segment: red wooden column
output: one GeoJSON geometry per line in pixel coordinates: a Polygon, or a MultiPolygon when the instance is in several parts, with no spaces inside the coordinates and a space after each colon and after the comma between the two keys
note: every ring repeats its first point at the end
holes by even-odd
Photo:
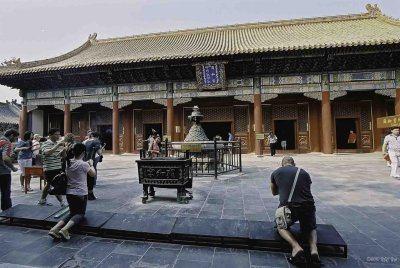
{"type": "Polygon", "coordinates": [[[27,127],[28,119],[28,115],[26,102],[24,101],[22,106],[22,110],[20,111],[19,124],[19,129],[20,137],[22,138],[24,134],[27,130],[28,126],[27,127]]]}
{"type": "Polygon", "coordinates": [[[71,115],[70,104],[64,104],[64,135],[68,133],[71,133],[72,129],[71,119],[71,115]]]}
{"type": "Polygon", "coordinates": [[[395,105],[395,115],[399,115],[400,113],[400,88],[397,88],[396,90],[395,105]]]}
{"type": "MultiPolygon", "coordinates": [[[[255,91],[254,98],[254,114],[255,134],[261,134],[263,133],[262,126],[262,105],[261,101],[260,84],[260,79],[255,77],[254,82],[254,87],[255,91]]],[[[263,140],[259,140],[256,136],[255,142],[255,151],[256,155],[261,156],[263,155],[263,140]]]]}
{"type": "Polygon", "coordinates": [[[331,154],[333,153],[332,146],[332,118],[331,109],[330,96],[330,92],[328,91],[323,91],[322,94],[321,106],[322,132],[322,152],[326,154],[331,154]]]}
{"type": "Polygon", "coordinates": [[[167,136],[169,136],[170,141],[173,141],[174,139],[174,132],[175,134],[174,127],[174,115],[173,96],[173,83],[168,83],[166,84],[167,90],[167,136]]]}
{"type": "Polygon", "coordinates": [[[118,100],[114,100],[113,102],[112,111],[112,148],[113,154],[119,154],[119,111],[118,100]]]}
{"type": "Polygon", "coordinates": [[[172,98],[167,98],[167,136],[171,137],[170,138],[170,142],[174,140],[174,111],[173,102],[173,98],[171,97],[172,98]]]}

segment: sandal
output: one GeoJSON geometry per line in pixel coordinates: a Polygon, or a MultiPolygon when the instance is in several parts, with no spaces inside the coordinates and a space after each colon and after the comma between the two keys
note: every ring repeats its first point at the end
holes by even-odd
{"type": "Polygon", "coordinates": [[[291,256],[287,258],[289,262],[290,263],[295,266],[298,267],[305,267],[307,263],[306,260],[305,256],[304,251],[299,251],[295,256],[291,256]]]}
{"type": "Polygon", "coordinates": [[[322,267],[322,264],[318,254],[311,254],[310,259],[310,263],[311,267],[316,267],[314,268],[321,267],[322,267]]]}

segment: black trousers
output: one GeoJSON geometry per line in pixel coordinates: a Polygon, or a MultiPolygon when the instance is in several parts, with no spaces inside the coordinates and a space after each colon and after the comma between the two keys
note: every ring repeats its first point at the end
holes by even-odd
{"type": "Polygon", "coordinates": [[[276,153],[276,143],[270,143],[270,146],[271,156],[274,156],[276,153]]]}
{"type": "Polygon", "coordinates": [[[11,207],[12,207],[11,194],[11,174],[0,174],[0,180],[1,200],[1,210],[3,210],[3,211],[11,207]]]}
{"type": "Polygon", "coordinates": [[[71,220],[75,223],[79,223],[83,218],[85,214],[86,210],[87,202],[87,195],[82,196],[67,194],[66,196],[70,211],[70,213],[62,220],[65,222],[69,222],[67,221],[71,220]]]}
{"type": "Polygon", "coordinates": [[[87,181],[88,191],[91,192],[92,192],[94,187],[95,181],[95,177],[90,177],[92,176],[87,175],[87,181]]]}

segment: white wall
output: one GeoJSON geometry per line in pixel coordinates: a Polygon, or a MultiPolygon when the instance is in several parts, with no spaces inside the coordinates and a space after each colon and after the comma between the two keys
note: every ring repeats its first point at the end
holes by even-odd
{"type": "Polygon", "coordinates": [[[37,110],[37,109],[32,111],[32,131],[34,134],[38,134],[42,136],[43,136],[43,130],[44,126],[43,122],[44,118],[44,112],[41,110],[37,110]]]}

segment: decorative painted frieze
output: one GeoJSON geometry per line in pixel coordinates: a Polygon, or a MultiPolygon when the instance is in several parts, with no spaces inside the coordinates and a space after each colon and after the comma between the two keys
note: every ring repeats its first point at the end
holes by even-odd
{"type": "Polygon", "coordinates": [[[119,96],[119,100],[121,101],[125,101],[146,100],[162,99],[167,98],[167,92],[165,91],[163,92],[157,92],[139,93],[134,93],[120,94],[119,96]]]}
{"type": "Polygon", "coordinates": [[[253,79],[251,78],[245,78],[243,79],[233,79],[227,80],[227,88],[231,88],[246,87],[253,87],[253,79]]]}
{"type": "Polygon", "coordinates": [[[261,97],[261,102],[265,102],[265,101],[273,99],[278,97],[278,94],[262,94],[261,97]]]}
{"type": "Polygon", "coordinates": [[[382,71],[378,72],[362,72],[342,73],[330,74],[329,77],[329,81],[332,83],[342,82],[361,81],[373,81],[386,80],[390,80],[395,79],[395,71],[382,71]]]}
{"type": "Polygon", "coordinates": [[[34,110],[38,109],[38,106],[34,105],[27,105],[27,112],[30,112],[34,110]]]}
{"type": "Polygon", "coordinates": [[[253,103],[254,101],[254,96],[252,95],[240,95],[238,96],[234,96],[234,99],[241,101],[243,101],[253,103]]]}
{"type": "Polygon", "coordinates": [[[395,83],[392,79],[392,81],[385,80],[387,81],[380,81],[358,82],[336,83],[331,83],[330,86],[330,90],[333,91],[358,91],[377,90],[381,90],[386,89],[395,88],[395,83]]]}
{"type": "Polygon", "coordinates": [[[375,93],[380,95],[387,96],[393,98],[397,97],[396,96],[396,89],[384,89],[382,90],[375,90],[375,93]]]}
{"type": "MultiPolygon", "coordinates": [[[[303,96],[314,99],[321,101],[322,99],[322,92],[308,92],[303,94],[305,95],[303,96]]],[[[340,97],[347,95],[347,92],[345,91],[334,91],[330,92],[330,100],[333,100],[340,97]]]]}
{"type": "Polygon", "coordinates": [[[59,90],[55,91],[28,91],[26,94],[26,98],[29,99],[41,99],[60,98],[64,98],[64,91],[62,90],[59,90]]]}
{"type": "MultiPolygon", "coordinates": [[[[176,98],[178,99],[173,99],[173,106],[176,106],[180,104],[186,103],[192,101],[192,98],[176,98]]],[[[157,99],[153,100],[153,102],[164,106],[167,106],[167,99],[157,99]]]]}
{"type": "Polygon", "coordinates": [[[301,75],[297,76],[278,76],[262,77],[261,80],[261,85],[264,86],[268,86],[287,85],[293,85],[312,84],[316,84],[321,83],[321,76],[319,75],[301,75]]]}
{"type": "Polygon", "coordinates": [[[197,88],[197,83],[194,81],[190,81],[192,82],[174,82],[173,84],[173,88],[175,92],[181,90],[196,90],[197,88]]]}
{"type": "Polygon", "coordinates": [[[110,109],[114,108],[113,107],[113,106],[112,102],[103,102],[99,104],[102,106],[110,109]]]}
{"type": "Polygon", "coordinates": [[[124,85],[118,86],[118,93],[122,94],[126,93],[145,92],[154,92],[165,91],[167,90],[166,85],[166,83],[153,83],[151,84],[140,84],[124,85]]]}
{"type": "Polygon", "coordinates": [[[93,96],[99,95],[103,95],[112,94],[112,87],[97,87],[95,88],[88,88],[76,89],[72,89],[70,90],[70,94],[71,98],[74,97],[93,96]]]}
{"type": "Polygon", "coordinates": [[[70,102],[71,104],[75,104],[92,103],[111,102],[113,97],[110,95],[103,95],[101,96],[94,96],[76,97],[71,97],[70,102]]]}
{"type": "Polygon", "coordinates": [[[64,105],[54,105],[54,108],[59,110],[64,111],[64,105]]]}
{"type": "Polygon", "coordinates": [[[27,101],[27,105],[33,106],[37,106],[44,105],[42,106],[51,105],[55,105],[64,104],[64,99],[58,98],[59,99],[53,98],[51,99],[28,99],[27,101]]]}
{"type": "Polygon", "coordinates": [[[215,91],[195,91],[179,92],[175,92],[174,97],[175,98],[192,98],[211,97],[234,96],[241,95],[252,95],[253,93],[253,88],[248,88],[246,89],[240,88],[238,89],[234,89],[215,91]]]}
{"type": "Polygon", "coordinates": [[[79,108],[83,106],[80,104],[70,104],[70,109],[71,111],[79,108]]]}
{"type": "MultiPolygon", "coordinates": [[[[132,104],[132,101],[118,101],[118,108],[121,109],[132,104]]],[[[113,103],[111,102],[103,102],[99,104],[102,106],[110,109],[113,109],[113,103]]]]}
{"type": "MultiPolygon", "coordinates": [[[[247,102],[254,103],[254,95],[238,95],[240,96],[235,96],[234,98],[241,101],[245,101],[247,102]]],[[[265,101],[273,99],[278,97],[278,94],[261,94],[261,102],[265,102],[265,101]]]]}
{"type": "Polygon", "coordinates": [[[275,86],[261,86],[261,93],[264,94],[287,94],[295,93],[316,92],[320,92],[321,90],[321,85],[319,84],[310,84],[308,85],[295,85],[275,86]]]}

